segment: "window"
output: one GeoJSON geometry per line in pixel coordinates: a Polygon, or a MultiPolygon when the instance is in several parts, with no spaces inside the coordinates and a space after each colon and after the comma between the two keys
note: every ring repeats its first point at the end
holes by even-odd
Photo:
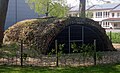
{"type": "Polygon", "coordinates": [[[105,16],[108,17],[108,13],[107,11],[105,16]]]}
{"type": "Polygon", "coordinates": [[[102,12],[96,12],[96,18],[102,18],[102,12]]]}
{"type": "Polygon", "coordinates": [[[109,17],[109,12],[106,12],[106,17],[109,17]]]}
{"type": "Polygon", "coordinates": [[[117,13],[117,17],[120,17],[120,13],[117,13]]]}
{"type": "Polygon", "coordinates": [[[103,16],[104,18],[109,17],[109,12],[103,12],[103,16]]]}
{"type": "Polygon", "coordinates": [[[106,22],[106,27],[109,27],[109,22],[106,22]]]}
{"type": "Polygon", "coordinates": [[[103,13],[103,17],[105,18],[105,14],[106,15],[104,11],[103,13]]]}
{"type": "Polygon", "coordinates": [[[109,22],[103,22],[103,27],[109,27],[109,22]]]}
{"type": "Polygon", "coordinates": [[[114,13],[112,13],[112,17],[114,17],[114,13]]]}
{"type": "Polygon", "coordinates": [[[117,27],[117,23],[114,23],[114,27],[117,27]]]}

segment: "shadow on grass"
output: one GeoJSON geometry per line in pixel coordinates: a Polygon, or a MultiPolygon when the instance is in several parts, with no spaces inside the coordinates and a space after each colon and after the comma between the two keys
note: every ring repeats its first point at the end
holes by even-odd
{"type": "Polygon", "coordinates": [[[81,67],[27,67],[13,66],[0,66],[0,73],[120,73],[120,63],[118,64],[114,64],[100,65],[95,66],[81,67]]]}

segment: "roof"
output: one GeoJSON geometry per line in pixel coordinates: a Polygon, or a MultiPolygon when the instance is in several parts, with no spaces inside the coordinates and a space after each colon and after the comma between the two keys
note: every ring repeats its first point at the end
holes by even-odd
{"type": "MultiPolygon", "coordinates": [[[[120,10],[120,3],[114,3],[110,4],[112,3],[106,3],[108,4],[104,4],[96,5],[86,6],[86,10],[107,10],[116,11],[120,10]]],[[[70,9],[71,13],[73,11],[79,11],[79,6],[75,6],[70,9]]]]}
{"type": "Polygon", "coordinates": [[[120,3],[119,6],[118,6],[112,10],[112,12],[116,11],[120,11],[120,3]]]}
{"type": "MultiPolygon", "coordinates": [[[[71,13],[73,11],[79,11],[79,6],[77,5],[78,6],[74,6],[70,8],[71,13]]],[[[91,7],[93,6],[86,6],[86,10],[87,10],[91,7]]]]}
{"type": "Polygon", "coordinates": [[[119,4],[115,3],[114,4],[108,3],[107,4],[95,5],[88,10],[103,10],[116,8],[119,4]]]}
{"type": "Polygon", "coordinates": [[[113,22],[120,22],[120,18],[110,18],[106,19],[102,20],[102,21],[113,22]]]}

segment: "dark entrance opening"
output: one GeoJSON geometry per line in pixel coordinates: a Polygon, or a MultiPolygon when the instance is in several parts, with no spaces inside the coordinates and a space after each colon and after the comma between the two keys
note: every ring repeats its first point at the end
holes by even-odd
{"type": "Polygon", "coordinates": [[[97,44],[96,42],[97,50],[98,51],[104,51],[107,49],[104,49],[108,47],[103,43],[103,39],[101,35],[100,34],[99,30],[93,26],[90,26],[86,24],[72,24],[70,25],[65,27],[61,32],[56,35],[50,43],[49,46],[49,51],[50,51],[55,48],[55,40],[59,41],[58,42],[58,44],[64,44],[65,45],[63,49],[64,49],[63,52],[66,53],[71,53],[72,51],[71,47],[71,43],[75,43],[80,46],[82,46],[82,44],[91,44],[91,46],[96,38],[97,44]]]}

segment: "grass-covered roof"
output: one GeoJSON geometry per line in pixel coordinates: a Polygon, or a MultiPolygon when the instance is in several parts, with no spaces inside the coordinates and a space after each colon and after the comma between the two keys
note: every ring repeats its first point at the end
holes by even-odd
{"type": "Polygon", "coordinates": [[[39,43],[39,48],[43,49],[48,47],[49,43],[52,39],[54,37],[62,30],[67,26],[71,24],[78,23],[76,24],[87,25],[92,26],[97,28],[99,32],[98,34],[100,34],[103,38],[104,41],[102,42],[105,42],[108,46],[108,48],[113,49],[112,45],[105,33],[105,30],[102,28],[101,27],[98,23],[90,19],[86,18],[71,17],[69,18],[59,18],[61,19],[55,18],[46,18],[30,19],[22,21],[19,22],[8,28],[4,33],[4,38],[3,42],[4,44],[8,44],[12,43],[17,42],[17,43],[21,41],[19,40],[23,40],[26,43],[30,42],[33,43],[39,43]]]}

